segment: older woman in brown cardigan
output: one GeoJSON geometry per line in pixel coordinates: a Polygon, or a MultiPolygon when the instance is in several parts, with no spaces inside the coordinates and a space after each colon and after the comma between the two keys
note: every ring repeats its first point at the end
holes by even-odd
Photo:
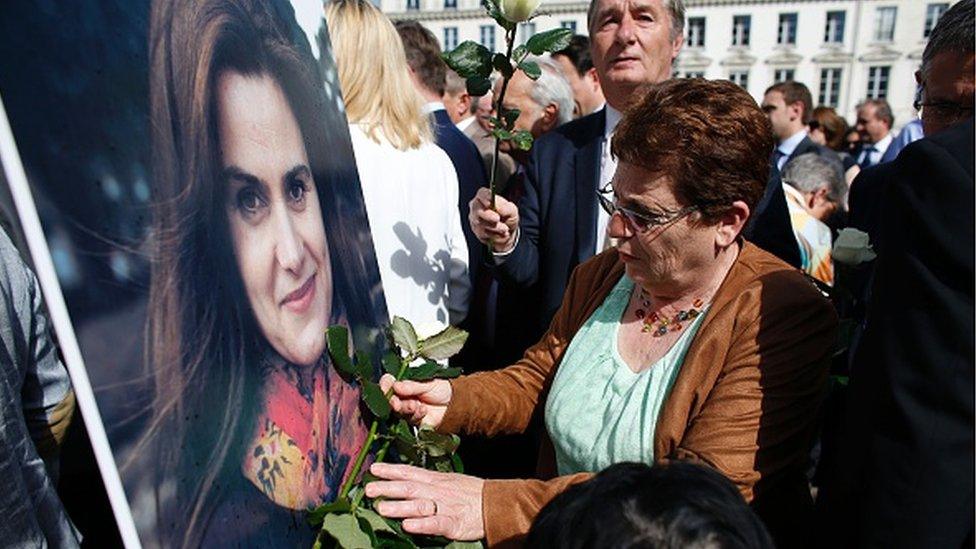
{"type": "Polygon", "coordinates": [[[367,485],[367,496],[387,498],[376,507],[385,516],[405,518],[405,530],[465,540],[485,538],[491,546],[521,543],[539,509],[569,485],[587,479],[600,468],[617,461],[694,460],[714,467],[732,480],[764,520],[781,547],[802,535],[811,501],[804,474],[824,390],[836,321],[831,305],[798,271],[739,237],[741,231],[764,191],[773,143],[767,120],[748,93],[728,82],[680,78],[653,86],[625,115],[615,131],[611,149],[619,160],[611,189],[601,190],[601,204],[612,214],[608,231],[618,245],[576,268],[560,308],[545,336],[517,363],[502,370],[425,383],[397,382],[391,403],[399,413],[443,431],[491,435],[524,431],[537,411],[542,409],[549,437],[540,455],[538,480],[483,480],[464,475],[436,473],[399,465],[375,464],[370,470],[382,480],[367,485]]]}

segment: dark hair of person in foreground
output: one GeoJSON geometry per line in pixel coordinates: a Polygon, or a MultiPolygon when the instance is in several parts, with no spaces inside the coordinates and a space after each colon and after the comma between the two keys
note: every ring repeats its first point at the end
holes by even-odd
{"type": "Polygon", "coordinates": [[[533,524],[526,546],[536,548],[600,548],[604,549],[647,548],[661,549],[706,548],[774,548],[769,536],[760,520],[748,506],[732,483],[717,471],[697,464],[676,461],[669,464],[650,466],[640,463],[620,463],[607,468],[589,481],[572,486],[549,503],[541,512],[533,524]]]}

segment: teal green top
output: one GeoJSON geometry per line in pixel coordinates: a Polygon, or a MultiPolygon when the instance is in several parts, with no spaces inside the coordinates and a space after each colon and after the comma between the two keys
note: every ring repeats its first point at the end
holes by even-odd
{"type": "Polygon", "coordinates": [[[574,336],[556,373],[545,407],[545,419],[547,430],[554,445],[559,475],[583,472],[597,472],[615,463],[628,461],[652,464],[654,457],[654,437],[658,415],[673,385],[688,349],[705,315],[701,314],[693,320],[667,353],[654,364],[638,373],[633,372],[620,356],[617,346],[618,328],[634,287],[633,281],[625,274],[600,306],[574,336]]]}

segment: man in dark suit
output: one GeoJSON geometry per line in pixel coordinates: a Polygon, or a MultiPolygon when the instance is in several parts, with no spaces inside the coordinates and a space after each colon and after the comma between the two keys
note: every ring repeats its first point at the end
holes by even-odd
{"type": "Polygon", "coordinates": [[[885,176],[884,206],[878,231],[886,243],[878,256],[865,333],[852,365],[847,433],[839,467],[832,471],[818,501],[825,516],[822,533],[828,536],[823,546],[940,548],[945,547],[972,547],[974,522],[974,289],[974,123],[970,120],[907,146],[894,161],[875,173],[885,176]]]}
{"type": "Polygon", "coordinates": [[[429,113],[434,131],[436,144],[445,151],[451,160],[457,173],[459,186],[459,210],[469,252],[469,275],[474,286],[482,262],[481,255],[482,247],[467,223],[462,222],[469,216],[469,204],[478,189],[488,184],[478,149],[453,123],[441,100],[445,92],[447,67],[441,58],[438,42],[430,31],[415,21],[400,21],[395,24],[405,49],[413,83],[418,92],[426,100],[425,111],[429,113]]]}
{"type": "Polygon", "coordinates": [[[773,133],[777,140],[777,146],[771,154],[770,174],[766,190],[753,218],[753,232],[751,240],[794,266],[800,266],[801,259],[798,245],[795,239],[784,239],[781,224],[785,221],[792,234],[789,215],[782,186],[781,171],[789,161],[804,154],[812,153],[827,158],[836,164],[839,174],[843,175],[842,163],[838,155],[833,151],[812,141],[808,136],[807,127],[812,111],[812,97],[807,87],[800,82],[784,81],[773,85],[766,90],[761,106],[769,119],[773,133]]]}

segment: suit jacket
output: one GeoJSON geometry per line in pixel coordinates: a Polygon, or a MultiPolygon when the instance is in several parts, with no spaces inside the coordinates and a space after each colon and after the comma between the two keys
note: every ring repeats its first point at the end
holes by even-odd
{"type": "MultiPolygon", "coordinates": [[[[764,519],[780,546],[789,545],[788,537],[804,537],[803,520],[813,507],[804,472],[817,423],[816,414],[826,387],[827,363],[835,336],[836,317],[829,302],[797,270],[745,241],[739,255],[719,290],[686,354],[682,367],[658,417],[654,438],[654,460],[688,459],[710,464],[731,479],[764,519]]],[[[506,369],[463,376],[452,381],[453,396],[439,430],[493,435],[523,431],[537,411],[544,410],[547,393],[565,351],[578,329],[601,304],[625,271],[616,251],[608,250],[580,266],[573,275],[562,305],[545,336],[514,365],[506,369]]],[[[555,462],[551,444],[545,445],[539,461],[539,480],[486,480],[482,504],[488,545],[521,543],[539,509],[568,486],[593,476],[585,473],[555,478],[555,462]]]]}
{"type": "MultiPolygon", "coordinates": [[[[764,193],[743,233],[746,238],[790,264],[798,268],[801,268],[801,258],[798,244],[793,233],[788,207],[782,185],[781,175],[775,163],[771,162],[769,179],[764,193]]],[[[837,161],[839,168],[842,164],[840,158],[834,151],[815,143],[806,136],[797,146],[784,164],[801,155],[811,153],[826,157],[837,161]]]]}
{"type": "Polygon", "coordinates": [[[477,278],[477,272],[481,262],[481,244],[475,236],[468,221],[469,203],[474,197],[479,188],[487,186],[487,180],[478,149],[452,122],[445,109],[439,109],[430,113],[436,144],[447,153],[457,173],[459,186],[458,205],[462,227],[469,252],[469,276],[473,287],[477,278]]]}
{"type": "MultiPolygon", "coordinates": [[[[463,132],[476,146],[480,154],[484,169],[486,174],[490,173],[495,146],[495,139],[479,125],[477,121],[474,121],[467,126],[463,132]]],[[[498,163],[496,166],[496,188],[502,189],[516,171],[517,167],[515,160],[506,153],[500,152],[498,158],[498,163]]]]}
{"type": "Polygon", "coordinates": [[[842,469],[836,470],[823,490],[824,531],[834,535],[823,546],[932,548],[972,546],[974,522],[974,289],[974,126],[973,119],[907,146],[885,170],[884,200],[879,227],[885,247],[880,251],[863,340],[856,354],[851,375],[847,441],[842,469]]]}
{"type": "Polygon", "coordinates": [[[502,284],[510,284],[536,295],[538,301],[533,310],[525,310],[521,325],[511,327],[512,337],[520,337],[528,345],[535,342],[544,332],[561,302],[571,273],[576,266],[594,255],[597,215],[597,190],[606,111],[602,110],[563,125],[543,136],[535,142],[525,172],[524,194],[518,205],[520,217],[520,238],[514,250],[495,271],[502,284]]]}

